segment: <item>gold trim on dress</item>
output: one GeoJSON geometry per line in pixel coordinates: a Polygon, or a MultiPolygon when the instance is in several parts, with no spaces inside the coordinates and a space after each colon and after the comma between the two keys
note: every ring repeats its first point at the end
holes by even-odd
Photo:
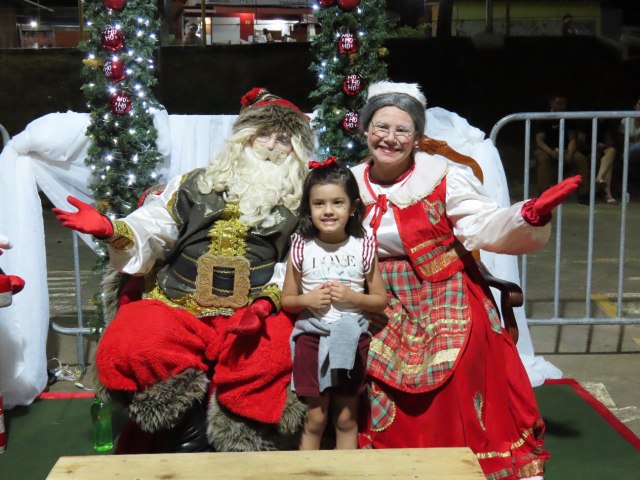
{"type": "Polygon", "coordinates": [[[371,431],[376,432],[381,432],[385,430],[391,426],[395,420],[397,412],[396,404],[386,392],[379,390],[374,382],[369,385],[372,391],[372,395],[378,396],[383,395],[388,399],[389,403],[388,414],[388,418],[385,420],[384,425],[378,428],[371,426],[371,431]]]}
{"type": "Polygon", "coordinates": [[[405,374],[412,375],[418,374],[428,368],[441,363],[454,361],[461,350],[458,347],[437,352],[434,356],[430,357],[428,363],[410,364],[406,364],[396,355],[394,350],[374,338],[371,342],[369,349],[376,354],[386,359],[391,368],[399,370],[405,374]]]}
{"type": "Polygon", "coordinates": [[[526,430],[521,433],[521,438],[511,444],[509,450],[504,452],[493,451],[489,452],[480,453],[476,453],[477,459],[485,459],[499,457],[508,457],[512,455],[512,451],[524,445],[526,438],[534,432],[531,428],[526,430]]]}
{"type": "Polygon", "coordinates": [[[546,460],[540,459],[535,459],[522,467],[518,470],[517,474],[517,478],[525,478],[532,477],[539,474],[544,471],[544,465],[546,464],[546,460]]]}
{"type": "Polygon", "coordinates": [[[469,253],[468,251],[458,252],[459,247],[457,243],[453,248],[425,264],[419,266],[419,269],[424,276],[427,277],[434,275],[469,253]]]}
{"type": "Polygon", "coordinates": [[[453,234],[449,233],[438,238],[432,239],[426,241],[421,243],[415,247],[411,248],[410,253],[413,254],[423,248],[434,244],[439,244],[453,236],[453,234]]]}
{"type": "Polygon", "coordinates": [[[435,355],[432,356],[429,363],[428,362],[429,367],[444,363],[453,362],[457,357],[460,351],[460,348],[450,348],[450,349],[438,351],[435,355]]]}
{"type": "Polygon", "coordinates": [[[477,392],[473,399],[474,407],[477,417],[479,423],[483,431],[487,431],[483,420],[483,411],[484,403],[482,394],[479,392],[477,392]]]}

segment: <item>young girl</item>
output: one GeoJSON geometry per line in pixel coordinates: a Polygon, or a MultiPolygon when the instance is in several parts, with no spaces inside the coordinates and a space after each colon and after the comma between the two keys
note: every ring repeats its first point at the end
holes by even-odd
{"type": "Polygon", "coordinates": [[[364,208],[359,196],[359,189],[351,171],[330,157],[322,164],[311,162],[312,170],[306,178],[301,201],[299,233],[292,235],[292,245],[281,299],[283,309],[292,313],[300,313],[291,337],[293,360],[292,389],[308,404],[308,412],[300,447],[304,450],[319,449],[330,405],[336,430],[336,449],[357,449],[357,412],[358,398],[365,388],[365,372],[369,341],[368,324],[362,312],[383,312],[387,302],[385,288],[378,268],[373,237],[366,236],[362,223],[364,208]]]}

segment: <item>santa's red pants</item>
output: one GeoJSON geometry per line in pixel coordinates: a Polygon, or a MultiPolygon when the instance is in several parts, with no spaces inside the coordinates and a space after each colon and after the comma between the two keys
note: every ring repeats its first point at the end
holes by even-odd
{"type": "Polygon", "coordinates": [[[292,320],[283,313],[267,317],[259,334],[239,337],[227,331],[230,326],[238,323],[246,309],[237,310],[231,317],[221,316],[198,318],[184,310],[174,308],[155,300],[139,300],[122,306],[114,319],[105,330],[97,349],[96,360],[99,379],[108,390],[120,390],[128,392],[142,391],[159,382],[165,381],[189,368],[207,372],[214,366],[213,384],[219,402],[236,414],[265,423],[277,423],[282,415],[291,371],[291,356],[288,342],[292,329],[292,320]]]}

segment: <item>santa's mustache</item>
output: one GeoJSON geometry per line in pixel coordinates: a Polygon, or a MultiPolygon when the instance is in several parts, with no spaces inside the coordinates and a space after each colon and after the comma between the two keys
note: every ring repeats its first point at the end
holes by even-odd
{"type": "Polygon", "coordinates": [[[256,159],[263,161],[270,161],[275,164],[278,165],[282,164],[287,157],[288,153],[281,151],[277,149],[270,150],[264,146],[260,145],[253,145],[253,149],[256,159]]]}

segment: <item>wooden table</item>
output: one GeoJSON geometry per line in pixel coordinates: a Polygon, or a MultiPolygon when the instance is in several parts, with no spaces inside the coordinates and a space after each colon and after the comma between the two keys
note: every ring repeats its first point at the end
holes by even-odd
{"type": "Polygon", "coordinates": [[[196,453],[141,455],[113,455],[61,457],[54,466],[46,480],[102,480],[107,479],[130,480],[155,480],[160,479],[183,480],[201,480],[210,478],[218,480],[241,480],[338,479],[388,480],[392,479],[469,480],[486,480],[475,456],[469,448],[434,448],[424,449],[336,450],[223,453],[196,453]]]}

